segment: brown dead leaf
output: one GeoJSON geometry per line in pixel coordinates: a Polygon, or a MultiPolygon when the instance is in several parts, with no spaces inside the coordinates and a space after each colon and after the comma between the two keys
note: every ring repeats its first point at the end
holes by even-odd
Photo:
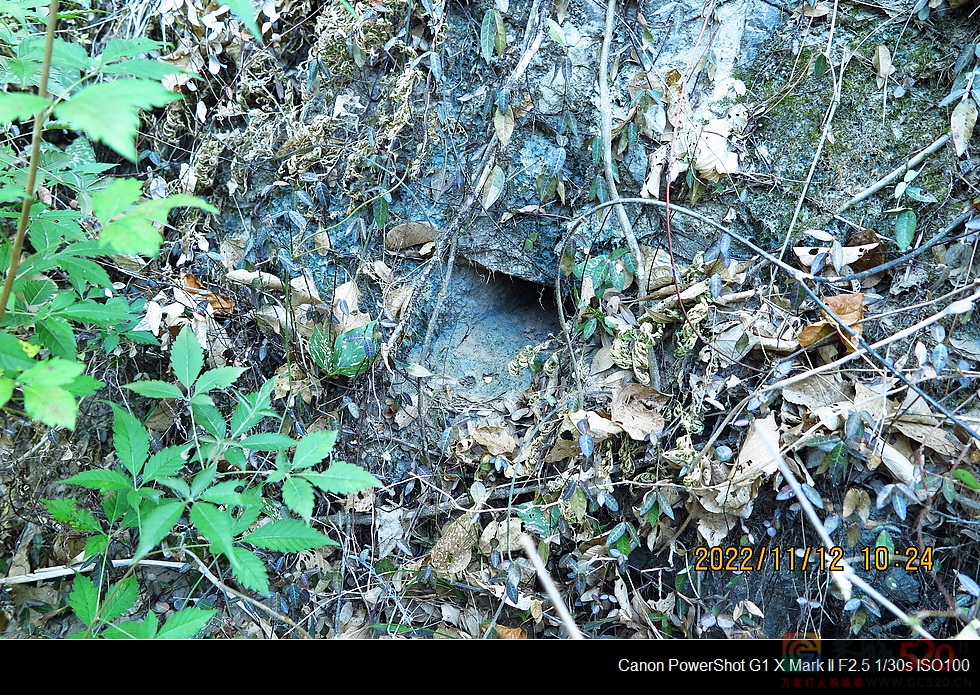
{"type": "Polygon", "coordinates": [[[489,454],[496,456],[513,453],[517,447],[517,442],[512,433],[501,427],[478,427],[473,431],[472,436],[473,440],[485,448],[489,454]]]}
{"type": "Polygon", "coordinates": [[[667,396],[654,388],[634,383],[612,390],[611,420],[622,427],[632,439],[645,442],[651,434],[659,434],[666,425],[662,412],[669,400],[667,396]]]}
{"type": "Polygon", "coordinates": [[[503,625],[495,624],[495,628],[499,639],[527,639],[527,631],[522,628],[511,628],[503,625]]]}
{"type": "Polygon", "coordinates": [[[333,321],[331,329],[336,337],[342,334],[365,325],[371,321],[370,316],[358,309],[359,295],[359,289],[354,281],[349,281],[335,288],[332,304],[333,321]]]}
{"type": "Polygon", "coordinates": [[[842,508],[842,517],[846,519],[856,512],[861,521],[866,522],[870,515],[870,498],[867,491],[855,488],[851,488],[846,492],[842,508]]]}
{"type": "Polygon", "coordinates": [[[426,222],[410,222],[394,226],[385,236],[385,248],[390,251],[395,251],[432,242],[436,236],[436,230],[434,226],[426,222]]]}
{"type": "MultiPolygon", "coordinates": [[[[859,293],[833,296],[826,298],[825,303],[830,310],[855,332],[858,339],[862,333],[862,323],[864,316],[864,293],[859,293]]],[[[857,341],[842,330],[836,321],[832,321],[826,314],[827,318],[805,327],[798,336],[798,341],[802,347],[809,347],[825,336],[831,335],[836,332],[844,345],[852,352],[857,349],[857,341]]]]}

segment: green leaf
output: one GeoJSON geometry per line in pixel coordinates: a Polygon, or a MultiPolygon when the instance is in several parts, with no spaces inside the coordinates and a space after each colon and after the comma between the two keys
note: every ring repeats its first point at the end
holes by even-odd
{"type": "Polygon", "coordinates": [[[503,56],[506,49],[506,27],[504,23],[503,16],[500,10],[493,10],[495,28],[494,35],[494,46],[498,56],[503,56]]]}
{"type": "Polygon", "coordinates": [[[100,234],[100,242],[111,248],[115,253],[123,255],[139,255],[154,257],[159,253],[159,249],[163,239],[163,235],[151,222],[136,216],[125,216],[103,227],[100,234]]]}
{"type": "Polygon", "coordinates": [[[136,559],[141,558],[151,551],[170,533],[185,511],[185,504],[180,501],[173,500],[163,502],[143,517],[140,526],[140,541],[135,554],[136,559]]]}
{"type": "Polygon", "coordinates": [[[93,626],[98,608],[99,596],[93,582],[89,577],[80,574],[75,576],[69,600],[69,605],[77,618],[84,624],[89,627],[93,626]]]}
{"type": "Polygon", "coordinates": [[[128,611],[135,605],[139,592],[139,585],[136,576],[131,576],[118,583],[109,587],[106,593],[106,599],[100,617],[103,622],[109,622],[119,617],[128,611]]]}
{"type": "Polygon", "coordinates": [[[894,543],[890,533],[885,529],[883,529],[876,538],[875,547],[883,547],[887,549],[890,554],[894,554],[895,550],[894,543]]]}
{"type": "Polygon", "coordinates": [[[93,213],[103,226],[107,225],[115,218],[136,203],[142,195],[142,184],[139,180],[131,178],[115,178],[105,188],[92,196],[93,213]]]}
{"type": "Polygon", "coordinates": [[[124,157],[135,163],[137,159],[137,152],[134,143],[139,127],[139,110],[160,107],[179,99],[179,95],[169,91],[157,81],[133,79],[118,79],[111,82],[91,84],[83,87],[68,100],[55,106],[55,116],[69,128],[83,131],[91,138],[102,142],[124,157]]]}
{"type": "Polygon", "coordinates": [[[302,477],[323,491],[336,494],[348,494],[358,492],[365,489],[375,487],[381,487],[382,483],[374,476],[358,466],[339,461],[335,461],[325,473],[317,473],[309,472],[303,473],[302,477]]]}
{"type": "Polygon", "coordinates": [[[233,519],[229,513],[220,511],[217,507],[209,503],[200,502],[191,507],[190,520],[209,541],[213,550],[229,557],[234,549],[232,528],[233,524],[233,519]]]}
{"type": "Polygon", "coordinates": [[[266,524],[244,537],[243,541],[268,550],[280,552],[299,552],[327,545],[340,545],[328,537],[298,520],[287,519],[266,524]]]}
{"type": "Polygon", "coordinates": [[[549,31],[549,35],[555,42],[564,47],[569,46],[562,27],[554,20],[548,17],[547,22],[549,31]]]}
{"type": "Polygon", "coordinates": [[[174,372],[181,384],[189,390],[196,380],[203,367],[204,361],[203,351],[197,338],[192,330],[185,328],[180,333],[172,346],[171,355],[171,361],[174,372]]]}
{"type": "Polygon", "coordinates": [[[915,212],[910,209],[906,208],[898,211],[895,221],[895,239],[899,250],[904,251],[908,249],[914,239],[917,223],[915,212]]]}
{"type": "Polygon", "coordinates": [[[238,480],[230,480],[219,483],[208,488],[200,494],[199,499],[216,504],[229,507],[239,505],[242,500],[242,494],[237,490],[245,484],[238,480]]]}
{"type": "Polygon", "coordinates": [[[117,624],[106,625],[99,636],[104,639],[137,639],[142,640],[155,638],[159,620],[155,614],[151,611],[142,621],[127,621],[117,624]]]}
{"type": "Polygon", "coordinates": [[[32,368],[36,363],[30,356],[25,348],[27,344],[22,342],[4,330],[0,329],[0,370],[14,372],[32,368]]]}
{"type": "Polygon", "coordinates": [[[232,554],[228,555],[231,565],[233,575],[244,587],[262,594],[268,594],[269,590],[268,577],[265,567],[261,560],[249,551],[243,548],[232,548],[232,554]]]}
{"type": "Polygon", "coordinates": [[[34,94],[23,92],[1,92],[0,97],[0,122],[5,123],[30,119],[38,112],[50,106],[51,102],[34,94]]]}
{"type": "Polygon", "coordinates": [[[99,533],[88,538],[83,547],[83,554],[85,558],[89,558],[106,553],[109,543],[109,536],[103,533],[99,533]]]}
{"type": "Polygon", "coordinates": [[[239,402],[234,411],[231,420],[231,436],[236,438],[241,436],[250,429],[258,424],[266,417],[276,417],[277,413],[268,407],[271,401],[271,394],[275,384],[274,380],[270,379],[265,382],[257,393],[244,395],[236,392],[239,402]]]}
{"type": "Polygon", "coordinates": [[[128,307],[117,303],[105,304],[89,300],[83,300],[58,311],[59,316],[80,322],[92,324],[103,327],[113,326],[122,323],[128,319],[128,307]]]}
{"type": "Polygon", "coordinates": [[[123,58],[129,58],[139,56],[143,54],[163,48],[165,46],[160,42],[143,37],[127,39],[113,39],[107,42],[103,51],[99,58],[100,62],[105,65],[123,58]]]}
{"type": "Polygon", "coordinates": [[[980,482],[970,471],[963,468],[959,468],[953,471],[953,477],[971,489],[976,490],[980,490],[980,482]]]}
{"type": "Polygon", "coordinates": [[[142,423],[129,413],[114,404],[110,404],[115,414],[113,430],[113,441],[117,456],[124,467],[132,474],[134,478],[140,474],[149,454],[149,437],[142,423]]]}
{"type": "Polygon", "coordinates": [[[93,395],[105,384],[83,373],[74,379],[64,388],[72,395],[76,397],[80,397],[89,395],[93,395]]]}
{"type": "Polygon", "coordinates": [[[197,637],[206,627],[211,618],[217,614],[218,610],[207,610],[195,607],[188,607],[177,612],[168,619],[157,635],[161,639],[189,639],[197,637]]]}
{"type": "Polygon", "coordinates": [[[314,504],[314,494],[313,489],[309,483],[302,479],[295,477],[290,477],[283,482],[282,489],[282,498],[284,503],[292,510],[301,516],[307,521],[311,518],[314,504]]]}
{"type": "Polygon", "coordinates": [[[194,386],[195,393],[205,393],[215,389],[222,389],[230,387],[248,368],[234,367],[227,366],[209,370],[201,374],[194,386]]]}
{"type": "Polygon", "coordinates": [[[133,489],[133,483],[131,479],[116,471],[100,469],[80,472],[62,482],[107,492],[115,490],[121,491],[133,489]]]}
{"type": "Polygon", "coordinates": [[[331,452],[335,444],[338,434],[336,430],[321,430],[309,434],[298,441],[292,460],[291,469],[298,469],[311,467],[323,461],[331,452]]]}
{"type": "Polygon", "coordinates": [[[283,434],[268,432],[251,435],[242,439],[240,443],[242,447],[255,451],[282,451],[291,447],[297,444],[295,440],[283,434]]]}
{"type": "Polygon", "coordinates": [[[196,423],[216,438],[223,439],[226,433],[226,429],[224,417],[216,407],[210,405],[197,403],[192,403],[191,407],[196,423]]]}
{"type": "Polygon", "coordinates": [[[199,472],[194,478],[191,484],[190,492],[192,497],[196,498],[210,486],[217,474],[217,465],[211,465],[199,472]]]}
{"type": "Polygon", "coordinates": [[[158,380],[143,380],[124,385],[123,387],[143,396],[152,398],[163,399],[178,399],[183,398],[184,394],[179,387],[171,383],[158,380]]]}
{"type": "Polygon", "coordinates": [[[0,376],[0,408],[4,407],[9,402],[12,397],[15,385],[15,380],[6,377],[0,376]]]}
{"type": "Polygon", "coordinates": [[[22,389],[24,400],[24,407],[29,417],[39,421],[50,427],[64,427],[70,430],[74,430],[78,411],[78,405],[73,395],[66,389],[54,386],[41,386],[23,385],[22,389]]]}
{"type": "Polygon", "coordinates": [[[81,510],[77,508],[77,503],[74,499],[66,498],[61,498],[54,500],[46,499],[42,500],[53,518],[57,521],[69,525],[73,530],[84,533],[102,533],[101,523],[87,510],[81,510]]]}
{"type": "Polygon", "coordinates": [[[487,10],[484,15],[481,26],[480,39],[480,43],[481,55],[487,63],[490,63],[495,47],[495,41],[494,37],[496,30],[496,25],[493,10],[487,10]]]}
{"type": "Polygon", "coordinates": [[[39,320],[35,326],[38,339],[42,346],[47,347],[53,355],[62,359],[74,361],[77,353],[74,331],[66,319],[50,317],[43,320],[39,320]]]}
{"type": "Polygon", "coordinates": [[[506,182],[506,176],[503,170],[499,165],[495,165],[492,170],[483,189],[482,196],[482,205],[484,209],[489,209],[501,196],[505,190],[506,182]]]}
{"type": "Polygon", "coordinates": [[[168,446],[151,456],[144,467],[143,474],[144,484],[148,484],[161,478],[176,475],[184,465],[187,452],[192,444],[168,446]]]}
{"type": "Polygon", "coordinates": [[[148,59],[131,59],[101,68],[101,73],[130,76],[140,78],[159,81],[170,75],[185,72],[176,66],[158,60],[148,59]]]}
{"type": "Polygon", "coordinates": [[[51,358],[43,362],[37,363],[18,377],[17,382],[39,388],[52,387],[62,387],[71,382],[84,371],[84,365],[80,363],[56,358],[51,358]]]}

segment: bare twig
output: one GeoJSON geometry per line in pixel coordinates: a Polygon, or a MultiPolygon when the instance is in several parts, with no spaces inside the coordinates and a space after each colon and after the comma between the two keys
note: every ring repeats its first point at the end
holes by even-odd
{"type": "MultiPolygon", "coordinates": [[[[74,565],[64,565],[39,569],[34,572],[21,575],[0,578],[0,586],[46,581],[60,577],[68,576],[90,572],[95,568],[95,564],[84,565],[79,563],[74,565]]],[[[186,567],[188,563],[166,561],[146,560],[139,560],[134,564],[139,567],[157,567],[176,570],[186,567]]],[[[132,559],[120,559],[111,561],[112,568],[118,568],[134,566],[132,559]]]]}
{"type": "Polygon", "coordinates": [[[608,75],[608,61],[615,17],[615,0],[607,0],[605,31],[600,55],[599,76],[599,108],[601,119],[601,138],[604,175],[610,202],[614,203],[615,214],[635,260],[638,273],[637,277],[641,295],[647,291],[646,269],[632,224],[620,199],[614,176],[612,161],[612,117],[608,75]]]}
{"type": "MultiPolygon", "coordinates": [[[[774,442],[769,434],[756,421],[753,425],[755,432],[760,438],[769,454],[776,462],[780,472],[791,486],[798,502],[828,551],[832,549],[834,545],[812,505],[804,493],[800,484],[795,475],[786,463],[779,449],[778,443],[774,442]]],[[[845,562],[840,571],[830,570],[831,575],[846,597],[850,597],[850,584],[854,584],[884,606],[919,635],[932,640],[933,636],[914,620],[854,572],[850,565],[845,562]]]]}
{"type": "Polygon", "coordinates": [[[867,188],[846,202],[839,208],[838,212],[842,212],[854,205],[870,197],[894,181],[942,147],[949,141],[949,134],[944,134],[934,142],[910,159],[903,165],[895,169],[871,186],[867,188]]]}
{"type": "Polygon", "coordinates": [[[531,538],[526,534],[521,534],[520,541],[526,555],[536,570],[539,579],[555,608],[568,634],[571,639],[585,639],[568,610],[554,582],[543,563],[531,538]]]}

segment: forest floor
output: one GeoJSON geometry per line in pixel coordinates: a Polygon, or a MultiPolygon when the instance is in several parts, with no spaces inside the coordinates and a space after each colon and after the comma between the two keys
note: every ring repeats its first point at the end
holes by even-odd
{"type": "MultiPolygon", "coordinates": [[[[145,119],[138,174],[146,190],[200,195],[222,211],[174,214],[158,259],[119,258],[108,269],[125,297],[146,303],[145,323],[161,344],[88,352],[88,372],[108,385],[83,402],[76,431],[54,430],[8,413],[0,437],[0,576],[77,566],[85,537],[54,522],[41,500],[69,496],[95,508],[85,491],[60,481],[111,461],[112,402],[124,405],[147,426],[154,449],[189,436],[187,413],[157,409],[119,385],[167,373],[172,339],[183,325],[192,325],[211,367],[244,366],[252,383],[274,380],[275,428],[296,438],[324,428],[339,431],[334,457],[370,470],[384,486],[347,497],[317,493],[313,521],[340,546],[299,553],[261,553],[272,579],[269,595],[225,592],[235,581],[215,557],[204,575],[174,548],[140,569],[139,614],[168,615],[191,603],[220,610],[206,631],[212,636],[547,638],[569,633],[520,539],[528,537],[577,628],[590,637],[778,637],[788,632],[817,632],[826,637],[906,637],[915,628],[936,637],[977,634],[980,599],[980,329],[971,320],[979,279],[980,162],[971,139],[980,99],[980,36],[976,2],[771,3],[752,0],[628,4],[607,22],[607,6],[580,0],[453,3],[265,1],[259,15],[263,46],[229,13],[197,0],[164,1],[156,12],[133,2],[126,11],[73,19],[95,46],[113,37],[145,35],[172,45],[158,57],[189,71],[168,85],[185,97],[145,119]],[[339,326],[360,336],[350,349],[317,338],[339,326]]],[[[67,608],[73,573],[0,586],[0,631],[9,636],[65,636],[80,627],[67,608]]],[[[135,539],[117,538],[112,559],[132,557],[135,539]]]]}

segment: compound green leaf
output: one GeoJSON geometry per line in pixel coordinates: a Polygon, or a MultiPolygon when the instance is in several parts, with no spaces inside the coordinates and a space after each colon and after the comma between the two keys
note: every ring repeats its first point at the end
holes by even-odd
{"type": "Polygon", "coordinates": [[[69,605],[77,618],[88,627],[93,625],[98,608],[99,595],[90,577],[82,575],[76,575],[74,579],[71,593],[69,599],[69,605]]]}
{"type": "Polygon", "coordinates": [[[73,329],[66,319],[52,316],[38,321],[35,327],[38,339],[42,346],[46,347],[57,357],[70,361],[75,361],[77,348],[73,329]]]}
{"type": "Polygon", "coordinates": [[[154,549],[173,529],[185,510],[185,503],[174,500],[164,502],[143,517],[140,527],[140,541],[135,556],[141,558],[154,549]]]}
{"type": "Polygon", "coordinates": [[[125,468],[132,474],[134,478],[140,474],[149,454],[149,437],[142,423],[129,413],[114,404],[110,404],[114,412],[113,441],[117,456],[125,468]]]}
{"type": "Polygon", "coordinates": [[[119,617],[131,609],[135,604],[138,597],[139,588],[138,580],[135,576],[131,576],[109,587],[106,593],[106,599],[99,619],[104,622],[109,622],[119,617]]]}
{"type": "Polygon", "coordinates": [[[179,334],[173,345],[171,353],[171,361],[174,372],[180,382],[185,388],[190,389],[200,373],[204,363],[203,351],[195,335],[192,330],[185,328],[179,334]]]}
{"type": "Polygon", "coordinates": [[[3,91],[0,95],[0,122],[7,123],[26,120],[31,118],[38,112],[50,105],[50,101],[33,94],[20,92],[9,93],[3,91]]]}
{"type": "Polygon", "coordinates": [[[338,435],[337,430],[321,430],[309,434],[298,441],[292,461],[292,469],[298,469],[312,467],[325,459],[333,449],[338,435]]]}
{"type": "Polygon", "coordinates": [[[183,392],[175,385],[169,382],[158,380],[144,380],[125,385],[123,387],[143,396],[160,399],[176,399],[183,398],[183,392]]]}
{"type": "Polygon", "coordinates": [[[348,494],[358,492],[365,489],[375,487],[381,487],[382,483],[374,476],[358,466],[339,461],[335,461],[327,471],[323,473],[308,472],[301,474],[305,479],[323,491],[338,494],[348,494]]]}
{"type": "Polygon", "coordinates": [[[188,607],[179,611],[169,618],[157,634],[158,639],[190,639],[199,636],[213,616],[217,614],[218,610],[207,610],[196,607],[188,607]]]}
{"type": "Polygon", "coordinates": [[[290,477],[283,482],[282,489],[282,494],[283,502],[292,510],[307,520],[311,519],[314,503],[314,494],[313,489],[309,483],[302,479],[295,477],[290,477]]]}
{"type": "Polygon", "coordinates": [[[86,85],[68,100],[55,107],[55,114],[60,121],[70,128],[84,131],[91,138],[102,142],[132,162],[137,162],[137,153],[134,143],[139,127],[139,110],[159,107],[181,98],[156,81],[135,79],[118,79],[112,82],[86,85]]]}
{"type": "Polygon", "coordinates": [[[339,545],[320,532],[297,520],[287,519],[266,524],[245,537],[243,541],[268,550],[280,552],[299,552],[327,545],[339,545]]]}

